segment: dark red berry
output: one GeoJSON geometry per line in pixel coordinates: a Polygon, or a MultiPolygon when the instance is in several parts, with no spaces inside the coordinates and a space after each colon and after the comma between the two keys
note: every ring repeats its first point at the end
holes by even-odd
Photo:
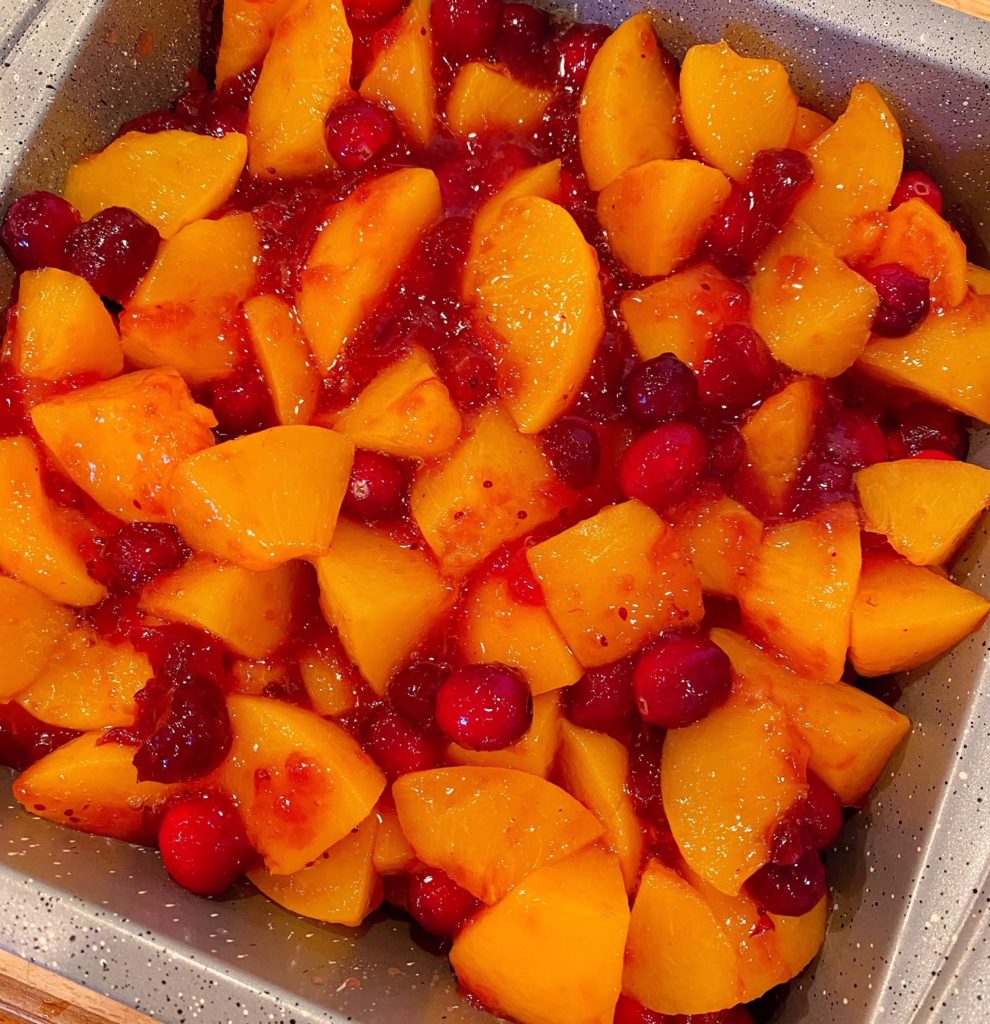
{"type": "Polygon", "coordinates": [[[943,407],[932,404],[917,402],[910,405],[902,411],[898,427],[888,440],[891,457],[897,459],[919,454],[924,451],[934,450],[943,452],[957,459],[965,459],[968,447],[968,438],[963,419],[955,413],[943,407]]]}
{"type": "Polygon", "coordinates": [[[497,381],[497,373],[494,359],[490,353],[480,345],[464,339],[455,338],[442,349],[438,358],[438,373],[456,403],[463,408],[470,408],[479,405],[495,392],[497,381]]]}
{"type": "Polygon", "coordinates": [[[387,708],[381,708],[372,714],[365,724],[363,730],[363,745],[368,754],[375,760],[389,779],[395,779],[407,773],[432,769],[440,764],[440,753],[437,742],[399,713],[387,708]]]}
{"type": "Polygon", "coordinates": [[[417,661],[400,670],[389,683],[388,692],[388,700],[396,710],[412,723],[425,730],[433,728],[435,724],[436,700],[441,686],[449,674],[449,669],[439,663],[427,661],[417,661]]]}
{"type": "Polygon", "coordinates": [[[532,722],[532,695],[527,681],[520,671],[500,664],[479,664],[466,666],[454,672],[442,685],[437,697],[437,724],[450,739],[470,750],[499,750],[511,745],[523,737],[532,722]]]}
{"type": "Polygon", "coordinates": [[[621,737],[628,731],[635,708],[635,701],[633,685],[633,662],[629,659],[623,659],[609,665],[591,669],[577,682],[565,690],[570,720],[579,726],[621,737]]]}
{"type": "Polygon", "coordinates": [[[666,729],[685,727],[703,718],[726,700],[731,690],[731,664],[727,656],[716,644],[704,637],[689,635],[672,635],[661,639],[641,654],[635,666],[633,678],[637,708],[645,721],[666,729]]]}
{"type": "Polygon", "coordinates": [[[742,464],[746,453],[745,441],[737,427],[731,424],[725,424],[712,431],[709,438],[708,470],[717,477],[728,477],[737,471],[742,464]]]}
{"type": "Polygon", "coordinates": [[[629,792],[634,802],[638,815],[647,823],[662,830],[669,828],[663,805],[661,777],[662,754],[664,737],[663,731],[641,722],[633,736],[630,748],[629,777],[629,792]]]}
{"type": "Polygon", "coordinates": [[[404,0],[347,0],[345,6],[348,14],[353,21],[367,25],[381,24],[396,15],[403,6],[404,0]]]}
{"type": "Polygon", "coordinates": [[[941,461],[957,461],[953,456],[943,451],[932,449],[925,449],[913,454],[908,457],[914,459],[941,461]]]}
{"type": "Polygon", "coordinates": [[[771,863],[763,866],[748,880],[746,887],[750,895],[765,912],[785,916],[800,916],[812,910],[826,894],[827,888],[825,872],[820,855],[815,849],[808,848],[794,865],[779,865],[771,863]]]}
{"type": "Polygon", "coordinates": [[[612,31],[608,26],[593,24],[576,24],[567,29],[557,42],[557,54],[558,74],[564,85],[569,91],[576,92],[580,90],[585,81],[593,59],[612,31]]]}
{"type": "Polygon", "coordinates": [[[674,421],[657,427],[636,439],[622,458],[619,472],[621,491],[629,498],[635,498],[657,509],[662,509],[688,496],[706,466],[708,452],[705,437],[694,425],[674,421]]]}
{"type": "Polygon", "coordinates": [[[838,838],[843,826],[842,804],[838,796],[814,773],[809,772],[807,781],[809,788],[807,796],[795,806],[792,812],[805,826],[809,839],[816,849],[823,850],[833,845],[838,838]]]}
{"type": "Polygon", "coordinates": [[[626,396],[630,412],[638,421],[646,426],[654,426],[671,420],[690,419],[696,412],[699,399],[697,378],[691,369],[670,352],[636,364],[626,379],[626,396]]]}
{"type": "Polygon", "coordinates": [[[826,433],[822,447],[823,453],[829,461],[854,469],[859,469],[887,459],[887,443],[883,432],[874,420],[861,410],[844,409],[826,433]]]}
{"type": "Polygon", "coordinates": [[[0,765],[20,771],[41,758],[79,735],[78,731],[49,725],[36,718],[14,701],[0,702],[0,765]]]}
{"type": "Polygon", "coordinates": [[[803,468],[796,492],[796,509],[802,514],[811,514],[827,505],[838,501],[849,500],[853,497],[854,487],[854,474],[850,467],[823,459],[813,459],[803,468]]]}
{"type": "Polygon", "coordinates": [[[501,21],[496,40],[496,53],[499,59],[512,70],[526,72],[538,67],[544,54],[549,33],[549,21],[545,12],[527,3],[505,3],[502,8],[501,21]]]}
{"type": "Polygon", "coordinates": [[[468,919],[480,906],[480,902],[470,893],[458,885],[444,872],[438,869],[428,869],[410,876],[408,890],[408,912],[426,931],[439,936],[453,937],[468,919]]]}
{"type": "Polygon", "coordinates": [[[566,484],[577,489],[589,486],[597,477],[601,455],[601,448],[597,433],[588,421],[572,416],[565,416],[549,426],[542,434],[543,449],[557,476],[566,484]]]}
{"type": "Polygon", "coordinates": [[[888,263],[863,271],[863,275],[874,287],[879,295],[880,303],[874,316],[873,329],[875,333],[888,337],[898,337],[908,334],[927,316],[931,304],[929,281],[901,264],[888,263]]]}
{"type": "Polygon", "coordinates": [[[87,280],[100,295],[119,303],[125,302],[155,259],[160,241],[158,231],[134,211],[121,207],[112,207],[102,211],[72,230],[66,241],[67,269],[87,280]]]}
{"type": "Polygon", "coordinates": [[[325,123],[325,137],[328,150],[340,166],[347,170],[357,170],[365,166],[384,151],[395,140],[396,132],[394,118],[385,108],[356,97],[346,100],[329,111],[325,123]]]}
{"type": "Polygon", "coordinates": [[[226,675],[226,655],[222,643],[210,634],[190,626],[178,623],[167,623],[154,626],[139,626],[131,631],[131,639],[135,646],[149,657],[155,673],[171,683],[179,684],[190,678],[202,678],[219,687],[224,686],[226,675]]]}
{"type": "Polygon", "coordinates": [[[732,414],[740,413],[749,408],[771,390],[776,369],[775,361],[760,335],[752,328],[744,324],[731,324],[719,330],[712,336],[707,354],[697,378],[705,406],[732,414]]]}
{"type": "Polygon", "coordinates": [[[115,589],[126,593],[135,592],[161,575],[182,565],[189,556],[190,551],[177,529],[168,523],[135,522],[124,525],[108,539],[103,553],[108,572],[108,583],[115,589]]]}
{"type": "Polygon", "coordinates": [[[358,449],[355,454],[347,490],[342,507],[347,514],[369,522],[398,516],[405,507],[407,485],[406,477],[402,465],[395,459],[375,451],[358,449]]]}
{"type": "Polygon", "coordinates": [[[431,22],[435,44],[446,55],[454,57],[480,56],[493,39],[499,26],[501,7],[499,0],[433,0],[431,7],[431,22]]]}
{"type": "Polygon", "coordinates": [[[210,896],[222,894],[242,875],[249,862],[251,849],[240,813],[226,798],[212,794],[201,798],[186,800],[173,805],[166,811],[159,826],[158,841],[164,865],[173,879],[185,888],[199,895],[210,896]]]}
{"type": "Polygon", "coordinates": [[[253,433],[274,425],[276,420],[271,394],[260,373],[254,367],[245,367],[224,378],[214,382],[211,386],[209,403],[218,421],[218,432],[226,439],[253,433]]]}
{"type": "Polygon", "coordinates": [[[940,188],[931,177],[920,171],[909,171],[902,176],[891,202],[891,209],[895,208],[911,199],[920,199],[927,203],[938,214],[942,215],[944,206],[942,193],[940,188]]]}
{"type": "Polygon", "coordinates": [[[811,183],[814,172],[811,162],[805,154],[793,149],[780,149],[757,152],[746,178],[747,183],[753,192],[756,206],[762,216],[768,219],[777,227],[781,226],[789,219],[800,196],[811,183]]]}
{"type": "Polygon", "coordinates": [[[20,197],[11,206],[0,230],[0,239],[17,269],[28,270],[50,266],[64,269],[67,265],[66,245],[69,235],[82,221],[79,212],[65,200],[49,192],[39,191],[20,197]]]}

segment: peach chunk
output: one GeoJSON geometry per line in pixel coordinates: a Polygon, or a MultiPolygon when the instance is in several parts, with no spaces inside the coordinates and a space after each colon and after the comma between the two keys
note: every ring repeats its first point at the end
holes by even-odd
{"type": "Polygon", "coordinates": [[[825,682],[834,682],[842,676],[849,640],[851,612],[861,569],[860,535],[856,511],[848,502],[833,504],[810,518],[768,527],[755,565],[738,593],[744,620],[798,667],[825,682]]]}
{"type": "Polygon", "coordinates": [[[413,141],[422,146],[428,145],[435,129],[437,99],[433,68],[433,45],[430,18],[430,0],[411,0],[397,21],[387,26],[376,39],[375,55],[359,90],[363,97],[388,107],[413,141]]]}
{"type": "Polygon", "coordinates": [[[496,906],[481,911],[457,936],[449,957],[461,983],[489,1009],[524,1024],[611,1024],[620,988],[624,947],[629,921],[629,909],[616,857],[593,847],[534,872],[496,906]]]}
{"type": "Polygon", "coordinates": [[[38,591],[9,577],[0,576],[0,648],[4,653],[4,669],[0,682],[0,703],[9,700],[33,682],[46,665],[53,652],[72,627],[73,614],[38,591]]]}
{"type": "Polygon", "coordinates": [[[341,0],[296,0],[277,24],[250,103],[248,117],[249,165],[251,174],[257,177],[299,178],[330,169],[335,165],[325,143],[324,123],[329,110],[349,93],[352,49],[352,37],[341,0]]]}
{"type": "Polygon", "coordinates": [[[300,870],[346,836],[371,813],[386,784],[381,771],[345,730],[311,712],[276,699],[230,694],[228,704],[233,732],[233,743],[227,757],[213,775],[217,783],[234,798],[245,821],[249,839],[273,875],[288,875],[300,870]]]}
{"type": "Polygon", "coordinates": [[[913,332],[902,338],[874,338],[860,357],[857,365],[872,377],[885,384],[906,388],[919,393],[932,401],[990,423],[990,294],[972,296],[956,309],[927,317],[913,332]]]}
{"type": "Polygon", "coordinates": [[[404,835],[395,806],[390,794],[383,796],[373,813],[378,822],[373,852],[373,861],[376,872],[381,875],[402,874],[413,871],[419,863],[414,850],[404,835]]]}
{"type": "Polygon", "coordinates": [[[464,276],[464,298],[475,305],[475,318],[501,342],[500,384],[507,408],[524,434],[540,432],[573,403],[587,374],[604,330],[604,311],[596,254],[569,213],[557,204],[537,196],[521,196],[499,205],[499,218],[484,222],[485,234],[479,235],[464,276]]]}
{"type": "Polygon", "coordinates": [[[109,726],[129,726],[133,724],[137,709],[134,696],[152,677],[152,668],[147,656],[127,644],[110,644],[90,629],[80,628],[71,632],[60,641],[48,662],[31,685],[17,696],[18,703],[38,719],[50,725],[79,730],[88,730],[109,726]]]}
{"type": "Polygon", "coordinates": [[[328,622],[338,630],[344,648],[376,692],[383,695],[392,674],[426,636],[436,621],[451,605],[455,596],[427,554],[401,546],[383,531],[341,519],[338,524],[328,553],[315,561],[323,611],[328,622]]]}
{"type": "Polygon", "coordinates": [[[464,657],[472,662],[493,662],[505,664],[520,670],[527,676],[533,694],[540,694],[573,684],[583,675],[583,669],[572,653],[543,605],[519,602],[513,596],[505,577],[494,575],[479,581],[472,587],[464,606],[464,624],[461,642],[464,657]]]}
{"type": "Polygon", "coordinates": [[[443,212],[439,184],[433,171],[422,168],[404,168],[362,184],[342,200],[331,206],[302,273],[296,302],[303,328],[322,374],[328,372],[345,342],[377,305],[420,237],[443,212]]]}
{"type": "Polygon", "coordinates": [[[627,748],[617,740],[606,734],[582,728],[565,721],[561,725],[561,744],[559,760],[559,770],[562,786],[597,816],[605,829],[604,841],[618,857],[627,890],[632,891],[639,880],[643,848],[643,835],[631,798],[625,789],[628,773],[629,757],[627,748]]]}
{"type": "Polygon", "coordinates": [[[600,193],[597,204],[597,214],[613,252],[622,263],[636,274],[649,277],[667,276],[696,253],[707,225],[729,194],[730,182],[722,172],[695,160],[655,160],[624,172],[600,193]]]}
{"type": "Polygon", "coordinates": [[[711,335],[729,324],[746,321],[748,313],[748,294],[743,286],[728,278],[709,263],[699,263],[638,291],[627,292],[621,299],[620,309],[634,345],[640,357],[645,360],[670,352],[695,370],[700,368],[706,356],[711,335]]]}
{"type": "Polygon", "coordinates": [[[383,452],[405,458],[429,458],[444,454],[457,443],[462,425],[461,416],[446,387],[439,379],[429,354],[422,347],[415,346],[397,362],[378,373],[352,403],[335,417],[334,429],[351,439],[357,447],[383,452]]]}
{"type": "Polygon", "coordinates": [[[410,497],[411,514],[447,575],[462,575],[504,544],[522,536],[556,516],[561,489],[537,442],[518,433],[508,415],[496,407],[487,409],[471,419],[458,445],[445,458],[421,468],[415,479],[410,497]]]}
{"type": "Polygon", "coordinates": [[[978,295],[990,295],[990,270],[972,263],[969,263],[967,271],[967,280],[970,288],[978,295]]]}
{"type": "Polygon", "coordinates": [[[787,148],[805,151],[826,131],[832,126],[833,122],[826,116],[810,108],[799,106],[797,112],[794,128],[787,144],[787,148]]]}
{"type": "Polygon", "coordinates": [[[164,368],[136,372],[66,393],[35,406],[31,414],[35,429],[64,472],[102,507],[125,521],[164,521],[167,517],[164,488],[176,465],[215,443],[211,429],[217,423],[211,411],[195,403],[182,377],[173,369],[164,368]]]}
{"type": "Polygon", "coordinates": [[[216,81],[219,86],[229,79],[258,65],[267,53],[276,27],[294,0],[225,0],[223,7],[222,31],[216,69],[216,81]]]}
{"type": "Polygon", "coordinates": [[[160,618],[183,623],[208,631],[221,639],[235,652],[249,658],[262,659],[272,654],[289,636],[303,583],[300,566],[288,563],[269,570],[253,572],[235,564],[221,561],[208,555],[195,555],[181,567],[147,585],[141,595],[140,606],[143,611],[160,618]]]}
{"type": "Polygon", "coordinates": [[[763,337],[776,358],[800,373],[829,377],[839,376],[854,363],[868,342],[879,298],[873,286],[836,256],[833,247],[808,226],[792,220],[763,255],[751,284],[753,325],[763,337]]]}
{"type": "Polygon", "coordinates": [[[562,859],[599,838],[605,830],[593,814],[562,789],[533,774],[506,768],[466,765],[405,774],[393,784],[393,796],[404,833],[422,861],[447,872],[459,884],[487,904],[496,903],[531,872],[562,859]]]}
{"type": "Polygon", "coordinates": [[[477,272],[482,246],[501,218],[501,208],[511,200],[522,197],[540,197],[553,202],[559,202],[561,190],[561,161],[557,159],[519,171],[511,177],[501,190],[483,204],[476,215],[472,235],[471,248],[464,274],[464,294],[472,292],[479,285],[477,272]]]}
{"type": "Polygon", "coordinates": [[[301,653],[297,662],[302,681],[314,710],[323,717],[339,717],[353,709],[357,703],[357,688],[359,684],[359,673],[346,656],[338,640],[333,643],[305,648],[301,653]]]}
{"type": "Polygon", "coordinates": [[[283,425],[307,424],[315,410],[320,384],[320,378],[293,309],[288,303],[274,295],[261,295],[248,300],[244,306],[244,313],[253,350],[271,394],[278,422],[283,425]]]}
{"type": "Polygon", "coordinates": [[[156,835],[155,812],[178,787],[152,782],[139,782],[132,762],[135,748],[104,741],[103,731],[92,731],[82,735],[43,757],[25,770],[13,783],[14,796],[28,812],[70,828],[132,842],[153,843],[156,835]]]}
{"type": "Polygon", "coordinates": [[[123,369],[123,353],[116,325],[97,294],[85,279],[53,267],[24,272],[19,279],[17,303],[12,311],[9,355],[15,369],[28,378],[54,381],[73,374],[94,374],[102,378],[113,376],[123,369]]]}
{"type": "Polygon", "coordinates": [[[703,159],[735,179],[744,177],[757,151],[786,147],[791,137],[797,116],[798,100],[791,87],[787,71],[778,61],[742,57],[724,42],[696,45],[689,49],[684,59],[680,75],[681,102],[684,125],[691,142],[703,159]]]}
{"type": "Polygon", "coordinates": [[[551,615],[578,660],[587,667],[606,664],[628,655],[665,630],[688,626],[699,621],[703,615],[701,585],[672,528],[648,507],[635,500],[609,506],[590,518],[529,549],[527,557],[543,591],[551,615]]]}
{"type": "Polygon", "coordinates": [[[516,79],[504,68],[477,61],[464,64],[458,72],[451,89],[446,108],[446,119],[451,131],[456,137],[465,138],[492,132],[532,131],[538,126],[553,96],[551,91],[528,85],[516,79]]]}
{"type": "Polygon", "coordinates": [[[649,161],[676,157],[680,142],[677,87],[670,64],[657,39],[651,14],[643,12],[628,19],[607,38],[594,57],[581,93],[578,127],[581,158],[591,190],[600,191],[625,171],[649,161]]]}
{"type": "Polygon", "coordinates": [[[903,139],[897,121],[875,86],[869,83],[861,83],[853,87],[846,111],[806,150],[815,171],[812,185],[796,206],[796,216],[834,246],[839,256],[848,255],[855,236],[856,220],[887,210],[900,179],[903,167],[903,139]]]}
{"type": "Polygon", "coordinates": [[[866,530],[885,535],[894,550],[916,565],[938,565],[948,561],[974,527],[983,512],[990,504],[990,471],[969,463],[930,459],[906,459],[867,467],[857,473],[856,482],[866,530]]]}
{"type": "Polygon", "coordinates": [[[41,477],[41,465],[31,441],[25,437],[0,439],[0,521],[4,522],[0,536],[0,570],[18,578],[54,601],[70,605],[85,606],[97,604],[106,594],[105,587],[91,578],[76,546],[61,527],[56,514],[57,510],[45,492],[41,477]]]}
{"type": "Polygon", "coordinates": [[[373,814],[360,824],[356,830],[316,857],[312,863],[290,874],[274,874],[263,867],[247,871],[249,880],[272,901],[296,914],[328,923],[357,927],[380,900],[380,890],[373,860],[378,821],[373,814]]]}
{"type": "Polygon", "coordinates": [[[190,457],[174,470],[167,496],[172,520],[193,547],[257,571],[297,558],[315,558],[327,553],[353,461],[353,444],[341,435],[320,427],[300,425],[275,427],[229,441],[190,457]]]}
{"type": "Polygon", "coordinates": [[[87,219],[106,208],[120,206],[131,209],[155,226],[163,238],[169,239],[185,226],[216,211],[231,195],[243,170],[247,155],[247,139],[242,135],[232,132],[218,138],[175,129],[156,133],[130,132],[117,138],[101,152],[83,159],[69,170],[64,196],[87,219]]]}
{"type": "Polygon", "coordinates": [[[895,556],[874,555],[865,559],[859,588],[853,608],[850,655],[857,672],[868,677],[909,670],[922,665],[948,650],[979,627],[986,618],[990,605],[982,596],[957,585],[932,570],[911,564],[895,556]]]}

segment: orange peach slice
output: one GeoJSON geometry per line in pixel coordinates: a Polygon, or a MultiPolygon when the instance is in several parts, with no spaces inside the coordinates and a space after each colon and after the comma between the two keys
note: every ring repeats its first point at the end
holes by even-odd
{"type": "Polygon", "coordinates": [[[816,111],[799,105],[797,112],[794,128],[787,144],[787,148],[805,151],[826,131],[833,126],[833,122],[824,115],[816,111]]]}
{"type": "Polygon", "coordinates": [[[219,86],[231,78],[258,65],[267,54],[276,26],[292,4],[293,0],[225,0],[223,7],[222,31],[216,69],[216,81],[219,86]]]}
{"type": "Polygon", "coordinates": [[[473,229],[470,254],[465,268],[464,293],[468,294],[477,288],[477,268],[482,245],[500,220],[502,206],[513,199],[523,197],[540,197],[553,202],[559,202],[561,189],[561,161],[558,159],[522,170],[513,175],[498,193],[483,204],[476,215],[473,229]]]}
{"type": "Polygon", "coordinates": [[[379,875],[404,874],[413,871],[419,863],[414,850],[404,835],[393,800],[389,794],[382,797],[373,813],[377,821],[377,828],[373,852],[373,862],[375,870],[379,875]]]}
{"type": "Polygon", "coordinates": [[[298,659],[298,666],[302,681],[314,710],[323,717],[339,717],[353,709],[357,703],[358,672],[339,648],[338,644],[316,647],[304,648],[298,659]]]}
{"type": "Polygon", "coordinates": [[[489,132],[527,132],[537,128],[553,96],[551,91],[527,85],[515,79],[506,69],[481,62],[471,62],[462,66],[455,79],[449,95],[446,111],[446,119],[452,133],[461,139],[489,132]]]}
{"type": "Polygon", "coordinates": [[[978,295],[990,295],[990,270],[969,262],[967,270],[967,280],[970,288],[978,295]]]}
{"type": "Polygon", "coordinates": [[[3,675],[0,679],[0,703],[7,701],[29,686],[39,675],[62,640],[73,626],[73,615],[69,610],[60,606],[38,591],[9,577],[0,576],[0,650],[4,651],[5,662],[3,675]]]}
{"type": "Polygon", "coordinates": [[[291,680],[291,669],[288,664],[261,660],[251,660],[244,658],[236,658],[231,666],[229,681],[229,692],[257,696],[265,696],[267,688],[271,686],[286,686],[291,680]]]}

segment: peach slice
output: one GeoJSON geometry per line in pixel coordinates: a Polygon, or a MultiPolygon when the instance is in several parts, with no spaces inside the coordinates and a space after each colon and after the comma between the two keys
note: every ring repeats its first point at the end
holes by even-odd
{"type": "Polygon", "coordinates": [[[416,869],[419,862],[414,850],[404,835],[393,800],[389,794],[382,797],[373,813],[378,822],[373,852],[373,860],[375,871],[380,875],[405,874],[416,869]]]}
{"type": "Polygon", "coordinates": [[[656,513],[636,500],[613,505],[528,550],[527,557],[543,591],[551,615],[578,660],[585,666],[604,665],[631,653],[666,629],[686,627],[702,619],[701,585],[673,530],[656,513]]]}
{"type": "Polygon", "coordinates": [[[0,703],[8,701],[31,684],[42,671],[59,644],[73,626],[73,615],[69,610],[60,606],[38,591],[9,577],[0,576],[0,650],[4,650],[5,660],[4,672],[0,682],[0,703]]]}
{"type": "Polygon", "coordinates": [[[445,386],[439,379],[429,354],[419,346],[415,346],[397,362],[378,373],[352,403],[335,417],[334,428],[352,440],[357,447],[379,451],[405,458],[429,458],[444,454],[457,443],[463,421],[445,386]]]}
{"type": "Polygon", "coordinates": [[[292,4],[293,0],[225,0],[223,7],[222,31],[216,69],[216,84],[221,85],[229,79],[260,64],[268,51],[276,26],[292,4]]]}
{"type": "Polygon", "coordinates": [[[482,766],[443,768],[404,775],[393,784],[392,791],[402,828],[421,861],[446,871],[456,882],[487,904],[496,903],[533,871],[564,858],[599,838],[605,830],[594,816],[564,790],[535,775],[512,769],[482,766]]]}
{"type": "Polygon", "coordinates": [[[343,200],[332,205],[309,255],[296,300],[303,329],[322,373],[328,372],[345,342],[377,305],[420,237],[443,212],[439,185],[434,172],[423,168],[404,168],[360,185],[343,200]]]}
{"type": "Polygon", "coordinates": [[[990,270],[969,262],[967,272],[967,280],[970,288],[978,295],[990,295],[990,270]]]}
{"type": "Polygon", "coordinates": [[[85,279],[53,267],[24,272],[19,279],[17,303],[12,311],[9,355],[14,368],[26,377],[51,381],[75,374],[94,374],[104,379],[119,373],[123,367],[123,353],[116,325],[97,294],[85,279]]]}
{"type": "Polygon", "coordinates": [[[494,333],[504,347],[500,367],[500,381],[506,407],[523,433],[539,433],[573,403],[586,376],[604,330],[604,315],[597,257],[570,214],[559,205],[537,196],[521,196],[499,205],[499,218],[484,222],[484,235],[478,235],[464,277],[464,299],[474,303],[477,322],[494,333]],[[546,253],[554,252],[554,260],[546,260],[546,253]]]}
{"type": "Polygon", "coordinates": [[[331,108],[349,94],[352,48],[352,36],[341,0],[296,0],[277,24],[250,103],[248,115],[249,169],[254,177],[291,178],[305,177],[332,168],[334,162],[327,149],[324,134],[324,122],[331,108]]]}
{"type": "Polygon", "coordinates": [[[288,664],[261,660],[251,660],[244,658],[238,658],[233,661],[230,672],[228,692],[257,696],[265,696],[267,688],[271,686],[286,686],[291,681],[291,669],[288,664]]]}
{"type": "Polygon", "coordinates": [[[857,473],[856,484],[867,530],[885,535],[893,549],[916,565],[938,565],[948,561],[974,527],[985,509],[990,505],[990,471],[972,464],[952,461],[921,459],[906,459],[867,467],[857,473]]]}
{"type": "Polygon", "coordinates": [[[86,219],[109,207],[119,206],[131,209],[155,226],[163,238],[169,239],[185,226],[216,211],[231,195],[244,168],[247,155],[247,139],[242,135],[232,132],[218,138],[185,131],[171,130],[155,133],[131,132],[119,137],[103,150],[78,162],[69,170],[64,195],[86,219]]]}
{"type": "Polygon", "coordinates": [[[195,403],[182,377],[172,368],[138,371],[61,395],[35,406],[31,414],[35,429],[64,472],[102,507],[125,521],[164,521],[168,514],[163,489],[177,464],[214,444],[212,430],[217,421],[210,410],[195,403]]]}
{"type": "Polygon", "coordinates": [[[308,647],[299,655],[298,666],[302,681],[314,710],[323,717],[339,717],[352,710],[357,705],[357,687],[359,683],[359,675],[338,644],[308,647]]]}
{"type": "Polygon", "coordinates": [[[833,246],[800,221],[792,221],[764,253],[751,284],[753,325],[764,338],[775,357],[799,373],[829,377],[837,376],[849,368],[863,351],[869,339],[874,315],[879,302],[875,288],[837,257],[833,246]]]}
{"type": "Polygon", "coordinates": [[[455,79],[447,102],[446,119],[452,133],[460,139],[496,131],[515,132],[531,131],[538,126],[553,96],[551,91],[527,85],[513,77],[506,69],[481,62],[469,62],[461,67],[455,79]]]}
{"type": "Polygon", "coordinates": [[[498,193],[484,203],[476,215],[472,235],[470,252],[464,272],[464,295],[473,292],[479,284],[477,272],[483,244],[500,220],[502,207],[511,200],[522,197],[540,197],[553,202],[559,202],[561,190],[561,161],[559,159],[522,170],[513,175],[498,193]]]}
{"type": "Polygon", "coordinates": [[[341,519],[338,524],[328,553],[315,561],[320,590],[321,605],[327,621],[338,630],[344,648],[377,693],[383,694],[393,673],[415,649],[454,600],[452,589],[442,578],[427,554],[401,546],[382,531],[341,519]]]}
{"type": "Polygon", "coordinates": [[[677,85],[670,64],[657,39],[651,14],[644,12],[629,18],[609,36],[594,57],[581,93],[578,127],[581,158],[591,190],[600,191],[626,170],[656,159],[672,159],[677,156],[680,140],[677,85]]]}
{"type": "Polygon", "coordinates": [[[809,108],[799,106],[797,112],[794,128],[786,148],[805,151],[826,131],[833,126],[833,122],[823,114],[809,108]]]}
{"type": "Polygon", "coordinates": [[[234,798],[245,821],[249,839],[273,875],[289,875],[300,870],[346,836],[371,813],[386,784],[383,774],[345,730],[309,711],[276,699],[230,694],[228,706],[233,732],[233,743],[227,757],[213,775],[217,783],[234,798]]]}
{"type": "Polygon", "coordinates": [[[655,160],[624,172],[600,193],[597,204],[598,218],[607,235],[610,247],[618,259],[633,272],[648,277],[667,276],[695,254],[708,223],[728,196],[731,183],[721,171],[694,160],[655,160]]]}
{"type": "Polygon", "coordinates": [[[54,601],[70,605],[85,606],[97,604],[106,594],[105,587],[91,578],[76,546],[59,524],[54,506],[45,492],[41,477],[41,465],[31,441],[25,437],[0,439],[0,518],[5,526],[0,533],[0,570],[18,578],[54,601]]]}
{"type": "Polygon", "coordinates": [[[293,559],[319,557],[328,551],[353,460],[353,444],[337,432],[318,427],[299,425],[275,427],[230,441],[188,458],[174,470],[167,496],[172,520],[194,548],[237,563],[248,569],[263,570],[293,559]]]}
{"type": "Polygon", "coordinates": [[[621,982],[623,954],[630,913],[616,857],[593,847],[534,872],[496,906],[481,911],[457,936],[449,957],[461,983],[494,1012],[526,1024],[611,1024],[621,982]]]}
{"type": "Polygon", "coordinates": [[[932,570],[913,565],[894,556],[874,555],[865,559],[859,587],[853,608],[850,655],[856,671],[865,676],[877,676],[916,668],[950,649],[982,624],[990,610],[990,603],[981,596],[955,584],[932,570]]]}
{"type": "Polygon", "coordinates": [[[786,147],[796,123],[798,103],[786,70],[778,61],[742,57],[724,42],[695,45],[685,55],[680,74],[681,105],[685,128],[692,144],[704,160],[736,180],[744,177],[757,151],[786,147]]]}
{"type": "Polygon", "coordinates": [[[445,575],[463,575],[502,545],[526,534],[557,514],[561,489],[536,440],[519,434],[508,415],[494,406],[471,418],[459,443],[446,457],[419,469],[410,496],[411,515],[439,561],[445,575]]]}

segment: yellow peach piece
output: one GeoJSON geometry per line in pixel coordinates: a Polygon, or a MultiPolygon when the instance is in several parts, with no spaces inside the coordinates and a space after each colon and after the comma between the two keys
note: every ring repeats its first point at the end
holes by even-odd
{"type": "Polygon", "coordinates": [[[522,170],[513,175],[498,193],[486,201],[479,210],[475,218],[469,255],[464,273],[464,294],[471,294],[478,286],[477,273],[482,246],[501,218],[502,207],[512,199],[530,196],[540,197],[553,202],[559,202],[561,187],[561,161],[558,159],[522,170]]]}
{"type": "Polygon", "coordinates": [[[236,658],[231,666],[228,692],[257,696],[265,696],[269,687],[287,685],[291,679],[291,668],[287,663],[261,660],[252,660],[245,658],[236,658]]]}
{"type": "Polygon", "coordinates": [[[359,683],[359,674],[339,646],[339,642],[333,645],[307,647],[299,656],[298,665],[303,684],[314,710],[323,717],[339,717],[352,710],[357,705],[357,687],[359,683]]]}
{"type": "Polygon", "coordinates": [[[0,703],[7,701],[32,684],[44,668],[62,640],[73,626],[73,616],[69,609],[60,606],[40,592],[10,577],[0,576],[0,648],[4,653],[4,669],[0,682],[0,703]]]}
{"type": "Polygon", "coordinates": [[[990,270],[969,262],[967,270],[967,280],[970,288],[978,295],[990,295],[990,270]]]}
{"type": "Polygon", "coordinates": [[[375,870],[379,875],[404,874],[413,871],[419,863],[416,853],[404,835],[393,800],[389,794],[382,797],[373,813],[378,822],[373,852],[373,862],[375,870]]]}
{"type": "Polygon", "coordinates": [[[216,81],[219,86],[229,79],[258,65],[267,54],[276,26],[292,4],[293,0],[225,0],[223,7],[222,31],[216,69],[216,81]]]}
{"type": "Polygon", "coordinates": [[[810,108],[799,106],[797,112],[793,131],[787,144],[787,148],[805,151],[826,131],[832,126],[833,122],[824,115],[810,108]]]}
{"type": "Polygon", "coordinates": [[[536,128],[553,96],[552,92],[525,84],[515,79],[506,69],[481,62],[469,62],[461,67],[455,79],[447,102],[446,119],[453,134],[460,138],[496,131],[531,131],[536,128]]]}

